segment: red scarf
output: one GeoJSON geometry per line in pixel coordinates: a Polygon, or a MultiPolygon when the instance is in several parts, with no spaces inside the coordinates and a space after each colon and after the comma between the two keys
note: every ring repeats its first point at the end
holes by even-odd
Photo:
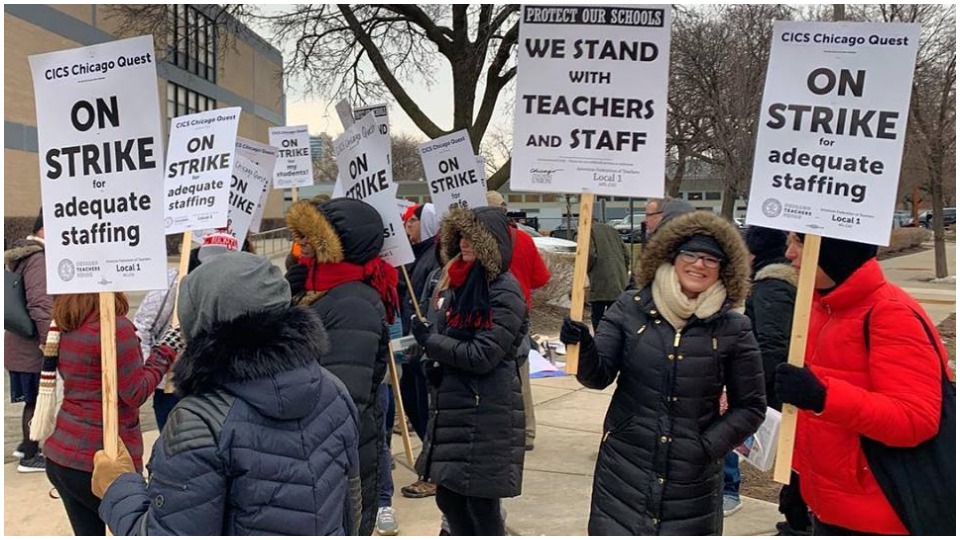
{"type": "Polygon", "coordinates": [[[398,274],[395,268],[391,266],[379,257],[375,257],[362,265],[344,262],[334,263],[316,263],[312,257],[302,257],[300,263],[308,266],[307,291],[327,291],[345,283],[356,281],[364,282],[372,287],[378,292],[386,310],[388,324],[393,324],[399,304],[397,289],[398,281],[398,274]]]}
{"type": "Polygon", "coordinates": [[[480,329],[488,329],[492,327],[492,313],[490,308],[489,285],[486,280],[485,269],[475,261],[469,263],[457,258],[448,268],[449,285],[454,291],[453,299],[446,314],[448,325],[461,330],[480,329]]]}

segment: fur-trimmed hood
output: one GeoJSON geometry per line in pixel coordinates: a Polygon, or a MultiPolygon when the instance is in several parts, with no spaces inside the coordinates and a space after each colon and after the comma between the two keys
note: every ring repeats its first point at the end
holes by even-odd
{"type": "Polygon", "coordinates": [[[319,394],[320,379],[325,376],[318,360],[330,349],[327,336],[319,317],[305,308],[293,307],[280,312],[264,313],[250,313],[201,333],[189,341],[182,355],[173,367],[174,381],[179,393],[185,396],[194,395],[220,387],[227,389],[268,417],[284,419],[300,418],[312,411],[319,394]]]}
{"type": "Polygon", "coordinates": [[[5,268],[11,268],[13,264],[34,254],[44,250],[44,246],[39,242],[31,240],[19,240],[14,243],[12,248],[4,252],[4,262],[5,268]]]}
{"type": "Polygon", "coordinates": [[[328,263],[347,262],[357,264],[363,264],[378,255],[383,245],[383,223],[378,211],[363,201],[347,198],[336,198],[317,205],[309,201],[301,201],[293,205],[289,210],[286,218],[294,241],[305,243],[315,250],[317,263],[328,263]]]}
{"type": "Polygon", "coordinates": [[[798,271],[789,264],[781,263],[776,263],[765,266],[758,270],[754,278],[754,282],[769,279],[777,279],[788,283],[794,287],[798,287],[798,271]]]}
{"type": "Polygon", "coordinates": [[[460,254],[460,238],[465,237],[471,241],[478,260],[485,269],[487,280],[491,281],[508,270],[512,259],[513,238],[505,211],[501,208],[488,206],[471,209],[455,208],[442,221],[439,235],[441,260],[444,265],[460,254]]]}
{"type": "Polygon", "coordinates": [[[637,275],[637,284],[641,289],[653,282],[658,267],[664,263],[672,263],[679,247],[686,239],[695,234],[705,234],[715,239],[720,245],[727,257],[727,261],[721,271],[720,277],[726,289],[728,303],[733,306],[742,305],[750,291],[750,270],[748,252],[741,236],[732,224],[718,215],[704,211],[697,211],[678,216],[657,228],[657,232],[650,240],[643,252],[640,271],[637,275]]]}

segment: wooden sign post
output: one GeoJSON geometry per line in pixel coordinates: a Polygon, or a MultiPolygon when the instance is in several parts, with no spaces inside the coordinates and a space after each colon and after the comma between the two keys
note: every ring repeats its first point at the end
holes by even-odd
{"type": "Polygon", "coordinates": [[[411,441],[407,424],[407,419],[401,397],[399,379],[396,366],[392,344],[388,345],[388,369],[395,400],[395,404],[399,415],[399,419],[401,430],[401,436],[408,464],[412,467],[414,466],[414,460],[411,441]]]}
{"type": "MultiPolygon", "coordinates": [[[[171,319],[171,327],[175,327],[179,326],[178,306],[179,300],[179,286],[183,277],[187,275],[189,268],[189,261],[191,249],[192,235],[192,231],[184,231],[180,251],[180,258],[177,279],[174,284],[175,289],[174,294],[174,302],[173,311],[171,319]]],[[[172,380],[172,365],[171,370],[167,372],[164,393],[173,393],[175,390],[172,380]]]]}
{"type": "Polygon", "coordinates": [[[413,285],[406,267],[401,265],[400,267],[405,280],[407,284],[408,290],[411,296],[411,301],[414,307],[416,315],[421,321],[425,321],[420,308],[419,302],[417,298],[413,298],[414,293],[415,293],[413,285]]]}
{"type": "MultiPolygon", "coordinates": [[[[820,250],[821,236],[817,235],[807,234],[804,240],[801,265],[793,318],[788,360],[789,365],[803,368],[804,362],[814,287],[820,250]]],[[[798,413],[797,408],[790,404],[783,404],[774,474],[774,480],[785,485],[790,483],[791,470],[798,413]]]]}
{"type": "MultiPolygon", "coordinates": [[[[580,206],[579,223],[577,233],[577,243],[573,277],[572,282],[570,318],[576,321],[582,321],[585,298],[585,287],[589,258],[589,252],[594,200],[594,194],[589,192],[580,193],[580,206]]],[[[579,344],[572,344],[566,346],[565,369],[568,374],[576,374],[579,360],[579,344]]]]}
{"type": "Polygon", "coordinates": [[[291,188],[291,199],[293,204],[297,203],[298,201],[298,188],[295,186],[291,188]]]}
{"type": "Polygon", "coordinates": [[[118,440],[119,436],[118,425],[118,380],[116,356],[116,317],[115,292],[100,292],[99,297],[100,327],[101,361],[102,382],[103,448],[109,458],[116,459],[119,455],[118,440]]]}

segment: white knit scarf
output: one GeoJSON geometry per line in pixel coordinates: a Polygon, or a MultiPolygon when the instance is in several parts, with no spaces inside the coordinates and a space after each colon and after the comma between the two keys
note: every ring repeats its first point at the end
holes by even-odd
{"type": "Polygon", "coordinates": [[[727,295],[723,282],[719,280],[692,300],[682,291],[679,279],[673,264],[664,263],[657,270],[652,286],[652,293],[654,301],[663,316],[673,327],[678,332],[684,327],[691,316],[695,315],[701,320],[717,313],[725,302],[727,295]]]}

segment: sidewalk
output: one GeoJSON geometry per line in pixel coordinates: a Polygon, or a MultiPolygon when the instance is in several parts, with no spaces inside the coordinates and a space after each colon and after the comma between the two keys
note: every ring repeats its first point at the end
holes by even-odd
{"type": "MultiPolygon", "coordinates": [[[[604,416],[613,389],[601,392],[582,388],[573,377],[531,380],[536,407],[538,426],[535,450],[526,454],[522,496],[505,501],[508,531],[514,535],[586,535],[593,473],[604,416]]],[[[16,462],[4,464],[4,527],[6,535],[70,535],[71,531],[61,501],[49,498],[50,484],[44,474],[21,474],[16,472],[16,462]]],[[[434,498],[407,499],[400,496],[400,488],[413,482],[417,477],[406,462],[400,437],[394,436],[392,447],[397,463],[393,475],[396,493],[394,500],[402,535],[434,536],[439,532],[440,515],[434,498]]],[[[730,535],[762,535],[775,533],[774,525],[779,519],[775,504],[744,498],[742,509],[725,521],[725,534],[730,535]]],[[[144,433],[145,446],[149,450],[158,434],[155,428],[144,433]]],[[[153,415],[148,403],[141,411],[144,422],[153,415]]],[[[415,454],[420,447],[416,441],[415,454]]]]}
{"type": "MultiPolygon", "coordinates": [[[[934,268],[935,262],[933,245],[928,243],[930,250],[880,261],[887,279],[901,287],[922,305],[935,324],[939,324],[950,315],[956,312],[956,283],[936,283],[931,281],[935,276],[934,268]]],[[[948,241],[946,248],[949,275],[956,276],[956,244],[948,241]]]]}

